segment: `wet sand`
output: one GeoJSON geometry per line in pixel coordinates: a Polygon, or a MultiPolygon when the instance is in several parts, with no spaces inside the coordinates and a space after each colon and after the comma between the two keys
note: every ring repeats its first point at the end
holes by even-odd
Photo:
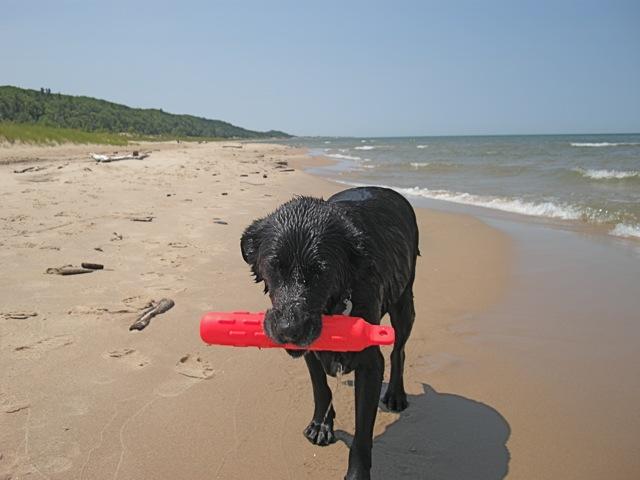
{"type": "MultiPolygon", "coordinates": [[[[108,152],[115,148],[76,147],[0,149],[0,172],[0,260],[4,274],[0,280],[0,478],[103,479],[218,478],[222,479],[343,478],[354,416],[352,375],[329,383],[334,388],[339,442],[326,448],[312,446],[301,435],[312,414],[311,390],[304,362],[290,359],[284,352],[207,346],[199,340],[198,320],[206,310],[263,310],[268,303],[240,257],[239,238],[245,226],[295,194],[327,195],[344,188],[299,170],[309,162],[302,152],[275,145],[165,144],[140,146],[153,152],[147,160],[98,164],[87,159],[87,151],[108,152]],[[140,333],[127,330],[149,299],[172,298],[177,304],[140,333]],[[105,264],[105,271],[67,277],[44,274],[46,268],[89,261],[105,264]],[[47,167],[37,171],[13,173],[30,165],[47,167]],[[153,217],[151,222],[132,221],[141,217],[153,217]]],[[[520,288],[520,251],[510,235],[466,214],[418,209],[421,249],[415,290],[417,318],[407,353],[406,384],[411,404],[401,415],[380,410],[375,431],[373,478],[499,479],[509,471],[509,478],[601,478],[604,471],[612,478],[636,478],[632,443],[627,440],[635,424],[620,425],[622,446],[602,426],[606,412],[593,425],[592,436],[603,438],[596,456],[584,438],[584,425],[591,425],[592,410],[557,408],[561,400],[566,405],[579,389],[563,390],[553,373],[556,366],[575,371],[560,358],[539,352],[562,352],[573,343],[567,336],[559,337],[555,351],[535,344],[537,329],[521,331],[524,341],[507,328],[515,287],[520,288]]]]}

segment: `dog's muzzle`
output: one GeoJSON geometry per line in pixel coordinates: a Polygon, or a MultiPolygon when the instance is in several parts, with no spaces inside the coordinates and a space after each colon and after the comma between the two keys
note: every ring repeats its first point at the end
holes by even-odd
{"type": "Polygon", "coordinates": [[[296,304],[290,304],[278,307],[274,307],[266,312],[264,324],[265,332],[275,342],[283,344],[288,343],[303,347],[308,346],[321,335],[321,317],[320,313],[310,313],[296,304]]]}

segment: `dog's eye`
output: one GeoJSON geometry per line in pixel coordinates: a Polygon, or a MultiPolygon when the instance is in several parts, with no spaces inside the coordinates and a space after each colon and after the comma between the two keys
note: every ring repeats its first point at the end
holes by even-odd
{"type": "Polygon", "coordinates": [[[280,260],[279,262],[278,258],[273,258],[269,260],[268,263],[269,268],[275,271],[279,270],[282,266],[280,260]]]}
{"type": "Polygon", "coordinates": [[[321,263],[316,263],[311,266],[306,273],[305,278],[308,277],[311,279],[316,280],[325,272],[327,268],[325,264],[321,263]]]}

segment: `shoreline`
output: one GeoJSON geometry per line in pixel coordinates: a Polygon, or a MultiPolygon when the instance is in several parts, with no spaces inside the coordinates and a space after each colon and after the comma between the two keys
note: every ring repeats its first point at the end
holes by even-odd
{"type": "MultiPolygon", "coordinates": [[[[583,218],[565,217],[559,214],[537,213],[526,212],[527,208],[540,206],[541,203],[522,202],[517,198],[512,202],[507,198],[497,196],[462,193],[454,191],[443,191],[446,196],[430,194],[417,187],[410,188],[390,185],[386,182],[374,182],[358,181],[358,176],[353,174],[362,168],[357,165],[356,157],[328,154],[318,148],[307,147],[308,155],[314,158],[323,158],[322,162],[309,169],[308,173],[331,179],[346,186],[357,186],[364,183],[395,189],[418,205],[428,205],[428,209],[435,207],[441,210],[471,214],[477,217],[493,217],[510,219],[516,221],[546,225],[551,227],[583,233],[600,235],[640,249],[640,237],[635,226],[627,223],[623,220],[613,221],[588,221],[583,218]],[[350,174],[351,178],[341,180],[337,177],[350,174]]],[[[577,208],[569,205],[569,210],[577,208]]],[[[439,189],[433,191],[439,194],[439,189]]]]}
{"type": "MultiPolygon", "coordinates": [[[[510,437],[507,443],[511,456],[508,478],[634,478],[640,471],[640,462],[634,458],[629,448],[640,429],[640,419],[632,413],[640,400],[640,368],[634,365],[640,329],[635,320],[640,307],[637,284],[640,273],[640,250],[636,241],[612,236],[602,228],[563,223],[471,206],[409,196],[409,200],[419,209],[468,215],[508,236],[510,264],[506,292],[483,311],[445,322],[448,340],[443,343],[431,342],[428,371],[434,386],[480,400],[496,408],[510,423],[510,437]],[[607,461],[587,462],[583,456],[587,451],[599,451],[607,461]],[[494,384],[482,384],[491,375],[502,376],[501,387],[496,393],[494,384]],[[526,435],[538,438],[551,437],[552,441],[532,445],[526,435]],[[521,407],[530,403],[531,418],[522,415],[521,407]],[[613,447],[613,438],[624,439],[622,448],[613,447]],[[554,460],[559,450],[564,452],[564,461],[554,460]]],[[[325,161],[322,165],[312,165],[317,173],[330,164],[325,161]]]]}
{"type": "MultiPolygon", "coordinates": [[[[253,282],[239,252],[239,238],[245,226],[296,194],[328,196],[343,186],[299,170],[309,166],[305,152],[278,145],[244,143],[241,148],[225,148],[220,144],[158,146],[147,160],[100,164],[77,157],[65,159],[65,149],[51,151],[46,170],[15,175],[9,165],[0,165],[3,205],[0,259],[8,272],[0,282],[1,313],[20,311],[37,315],[25,318],[2,317],[0,361],[5,367],[0,387],[0,474],[21,478],[39,473],[53,479],[217,478],[250,479],[260,470],[265,478],[343,478],[354,415],[352,376],[330,380],[337,411],[337,444],[323,448],[313,447],[300,435],[312,412],[311,391],[304,362],[296,362],[282,352],[204,346],[196,334],[199,317],[206,310],[263,310],[269,302],[253,282]],[[177,307],[158,317],[142,332],[127,331],[136,311],[148,298],[174,298],[177,307]],[[70,277],[43,275],[45,267],[91,260],[104,262],[106,271],[70,277]],[[154,216],[150,223],[131,222],[135,215],[154,216]],[[277,164],[285,161],[294,171],[277,164]]],[[[510,478],[601,478],[602,468],[623,478],[637,467],[629,457],[631,441],[607,456],[618,445],[597,445],[605,459],[587,473],[592,445],[576,436],[578,424],[567,425],[566,411],[552,409],[554,398],[572,399],[580,390],[558,391],[551,371],[564,360],[537,352],[549,352],[532,331],[507,329],[513,292],[521,288],[521,240],[472,215],[416,208],[422,238],[415,293],[417,319],[407,347],[406,385],[411,406],[400,415],[379,410],[375,430],[372,477],[441,478],[502,478],[508,469],[510,478]],[[573,440],[576,449],[568,466],[563,461],[573,440]],[[528,371],[532,357],[540,371],[528,371]]],[[[599,422],[592,436],[610,439],[610,432],[599,422]]],[[[589,426],[590,408],[571,413],[589,426]]],[[[556,347],[572,346],[572,339],[563,337],[556,347]]],[[[628,433],[636,424],[614,424],[628,433]]],[[[390,348],[384,348],[388,380],[390,348]]],[[[635,399],[635,392],[627,388],[625,399],[635,399]]]]}

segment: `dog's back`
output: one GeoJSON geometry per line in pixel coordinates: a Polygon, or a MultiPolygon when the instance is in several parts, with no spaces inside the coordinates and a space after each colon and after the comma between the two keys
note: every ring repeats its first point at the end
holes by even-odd
{"type": "Polygon", "coordinates": [[[365,249],[374,258],[370,258],[376,272],[383,276],[380,281],[384,286],[386,303],[393,303],[403,292],[405,287],[414,281],[416,258],[419,254],[419,236],[415,213],[409,202],[401,195],[393,190],[380,187],[359,187],[342,191],[330,197],[327,201],[341,207],[346,215],[364,235],[365,249]]]}

